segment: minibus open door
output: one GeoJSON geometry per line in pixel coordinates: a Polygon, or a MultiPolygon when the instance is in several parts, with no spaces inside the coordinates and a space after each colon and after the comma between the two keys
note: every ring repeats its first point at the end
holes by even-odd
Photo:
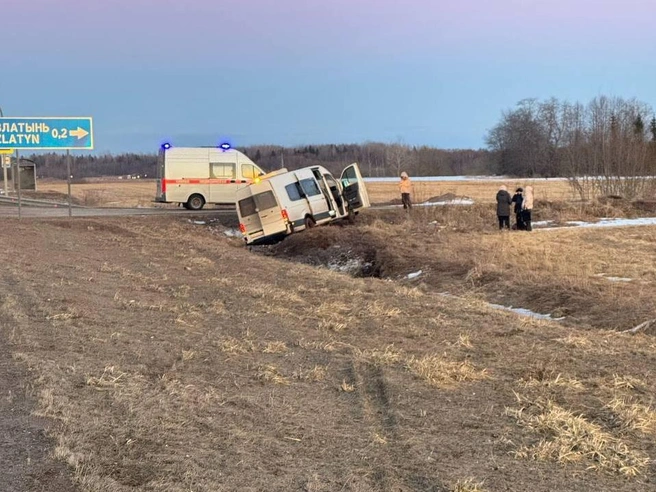
{"type": "Polygon", "coordinates": [[[357,163],[354,163],[344,169],[340,179],[343,189],[343,194],[350,208],[354,212],[356,212],[363,208],[371,207],[365,184],[357,163]]]}

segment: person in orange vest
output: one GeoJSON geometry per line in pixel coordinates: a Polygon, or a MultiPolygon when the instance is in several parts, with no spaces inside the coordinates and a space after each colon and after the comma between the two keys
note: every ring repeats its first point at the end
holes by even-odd
{"type": "Polygon", "coordinates": [[[412,208],[411,197],[412,185],[408,175],[405,171],[400,174],[401,180],[399,184],[399,189],[400,189],[403,208],[409,210],[412,208]]]}

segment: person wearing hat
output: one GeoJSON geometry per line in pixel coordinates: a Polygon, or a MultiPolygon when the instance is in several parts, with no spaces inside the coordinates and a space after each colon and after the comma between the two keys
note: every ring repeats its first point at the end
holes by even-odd
{"type": "Polygon", "coordinates": [[[403,208],[409,210],[412,208],[411,197],[412,185],[409,178],[408,174],[404,170],[400,176],[401,180],[399,184],[399,189],[400,189],[403,208]]]}
{"type": "Polygon", "coordinates": [[[524,198],[523,195],[523,188],[520,187],[516,189],[515,193],[512,198],[511,202],[515,204],[514,207],[514,211],[516,218],[516,223],[515,228],[518,230],[524,230],[524,224],[522,214],[522,206],[524,198]]]}
{"type": "Polygon", "coordinates": [[[499,229],[501,230],[505,227],[510,230],[510,206],[512,203],[511,197],[505,185],[502,185],[499,190],[496,196],[497,206],[497,214],[499,225],[499,229]]]}

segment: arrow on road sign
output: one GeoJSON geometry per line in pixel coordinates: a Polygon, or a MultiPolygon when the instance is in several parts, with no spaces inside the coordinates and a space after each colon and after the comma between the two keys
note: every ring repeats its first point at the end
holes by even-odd
{"type": "Polygon", "coordinates": [[[70,135],[74,136],[80,139],[88,135],[90,133],[79,126],[76,130],[73,130],[69,131],[70,135]]]}

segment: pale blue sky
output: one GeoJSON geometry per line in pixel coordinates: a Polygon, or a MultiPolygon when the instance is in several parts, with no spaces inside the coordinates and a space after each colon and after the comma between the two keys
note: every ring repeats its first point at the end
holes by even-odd
{"type": "Polygon", "coordinates": [[[362,0],[321,2],[308,0],[189,0],[184,4],[167,0],[118,0],[99,2],[76,0],[5,0],[0,31],[0,106],[8,116],[93,116],[97,151],[154,151],[164,139],[179,145],[211,145],[226,137],[236,145],[265,143],[291,145],[318,143],[353,143],[368,140],[432,145],[446,148],[483,147],[486,131],[495,124],[502,112],[523,98],[534,97],[587,101],[600,94],[640,99],[656,107],[656,1],[638,0],[521,0],[473,1],[410,0],[406,2],[362,0]]]}

